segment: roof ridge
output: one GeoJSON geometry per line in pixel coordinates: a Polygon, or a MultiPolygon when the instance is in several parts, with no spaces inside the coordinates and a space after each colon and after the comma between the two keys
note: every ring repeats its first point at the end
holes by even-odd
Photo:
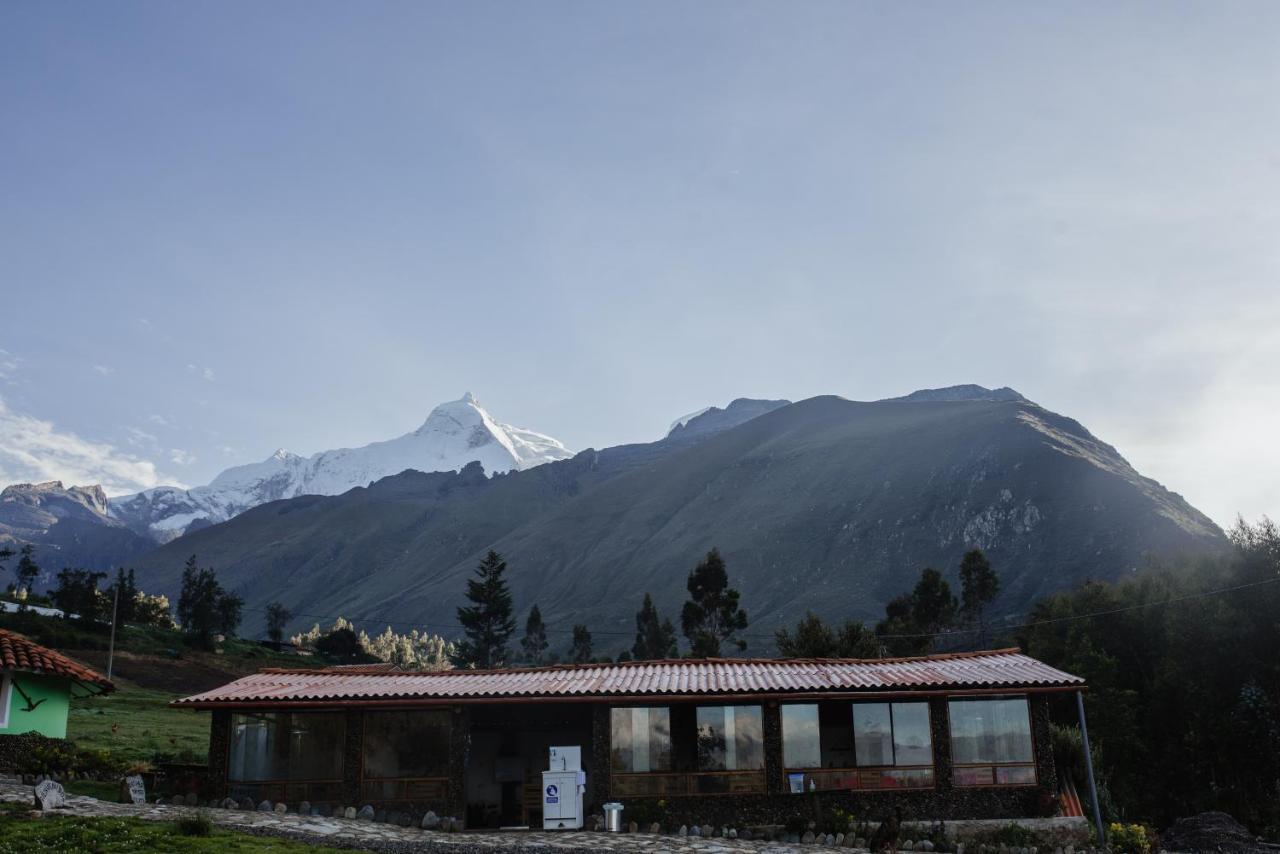
{"type": "Polygon", "coordinates": [[[855,664],[860,665],[878,665],[951,660],[1006,655],[1022,654],[1022,649],[1015,647],[933,654],[924,656],[906,656],[883,658],[727,658],[719,657],[697,658],[669,658],[638,661],[571,663],[535,666],[485,669],[469,669],[386,671],[345,669],[344,665],[329,667],[265,667],[259,669],[258,673],[340,676],[451,676],[484,676],[505,674],[565,672],[605,668],[629,668],[718,664],[749,665],[855,664]]]}

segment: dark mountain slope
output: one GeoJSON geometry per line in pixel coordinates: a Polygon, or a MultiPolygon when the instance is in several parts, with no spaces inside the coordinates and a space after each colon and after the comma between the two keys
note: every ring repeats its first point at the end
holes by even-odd
{"type": "Polygon", "coordinates": [[[122,523],[108,516],[106,497],[100,486],[64,488],[61,482],[52,481],[39,484],[14,484],[0,492],[0,542],[16,551],[21,544],[31,543],[35,546],[34,559],[50,577],[67,566],[106,570],[125,560],[129,560],[155,548],[153,542],[132,532],[122,523]]]}
{"type": "Polygon", "coordinates": [[[448,634],[475,560],[490,546],[504,553],[513,567],[510,579],[522,612],[535,601],[552,624],[588,623],[603,650],[623,647],[641,597],[649,590],[663,612],[675,618],[689,568],[713,544],[723,550],[759,637],[813,609],[821,615],[875,617],[888,599],[912,585],[922,565],[935,565],[951,576],[963,550],[976,544],[987,550],[1003,579],[1002,610],[1020,610],[1042,594],[1093,578],[1115,578],[1138,566],[1146,553],[1221,547],[1222,532],[1181,498],[1137,474],[1118,454],[1075,422],[1023,400],[891,401],[861,403],[825,396],[779,408],[696,443],[664,442],[596,452],[489,480],[470,469],[460,474],[404,474],[334,498],[302,498],[260,507],[229,522],[182,538],[138,565],[171,592],[183,559],[195,551],[257,607],[276,598],[302,614],[374,615],[431,626],[448,634]]]}

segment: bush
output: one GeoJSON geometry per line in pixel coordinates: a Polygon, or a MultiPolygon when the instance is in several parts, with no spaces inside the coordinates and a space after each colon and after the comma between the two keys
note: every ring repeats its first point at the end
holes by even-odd
{"type": "Polygon", "coordinates": [[[1151,842],[1146,828],[1138,824],[1132,824],[1112,823],[1108,829],[1108,840],[1110,848],[1118,854],[1148,854],[1152,849],[1151,842]]]}
{"type": "Polygon", "coordinates": [[[1020,847],[1039,846],[1045,846],[1045,841],[1036,832],[1024,826],[1012,823],[1003,827],[980,835],[978,841],[985,843],[998,845],[1003,844],[1020,847]]]}
{"type": "Polygon", "coordinates": [[[18,762],[16,770],[23,774],[87,774],[97,777],[117,777],[125,770],[125,764],[104,749],[77,748],[73,743],[48,740],[31,748],[18,762]]]}
{"type": "Polygon", "coordinates": [[[179,818],[175,823],[178,833],[183,836],[194,837],[210,837],[213,832],[212,820],[202,811],[195,814],[179,818]]]}

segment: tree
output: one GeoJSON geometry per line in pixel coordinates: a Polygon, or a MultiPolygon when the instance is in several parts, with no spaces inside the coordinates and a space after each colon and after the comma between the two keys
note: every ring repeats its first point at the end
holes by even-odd
{"type": "Polygon", "coordinates": [[[468,580],[467,598],[473,605],[458,608],[458,621],[464,627],[465,639],[457,644],[457,662],[460,666],[487,669],[504,666],[508,658],[508,643],[516,628],[516,623],[513,617],[513,600],[503,575],[508,565],[497,552],[490,550],[476,570],[477,579],[468,580]]]}
{"type": "Polygon", "coordinates": [[[0,548],[0,572],[6,571],[8,562],[15,554],[11,548],[4,546],[0,548]]]}
{"type": "Polygon", "coordinates": [[[66,568],[57,573],[57,586],[51,595],[52,601],[68,617],[76,614],[84,623],[99,623],[110,606],[98,588],[99,582],[106,577],[106,572],[93,572],[83,569],[66,568]]]}
{"type": "Polygon", "coordinates": [[[266,610],[267,633],[270,640],[278,644],[283,641],[285,627],[291,617],[291,613],[285,606],[278,602],[272,602],[267,605],[266,610]]]}
{"type": "Polygon", "coordinates": [[[192,555],[185,564],[177,613],[183,628],[197,645],[207,648],[212,648],[215,633],[232,634],[238,626],[243,602],[240,597],[229,593],[221,587],[212,568],[202,568],[198,566],[196,556],[192,555]]]}
{"type": "Polygon", "coordinates": [[[534,604],[527,619],[524,638],[520,641],[525,660],[530,664],[537,665],[541,664],[548,645],[546,630],[539,608],[534,604]]]}
{"type": "Polygon", "coordinates": [[[687,586],[690,596],[682,611],[682,629],[691,646],[690,657],[715,657],[720,655],[722,643],[731,642],[740,650],[746,649],[746,642],[733,636],[746,629],[748,623],[747,614],[739,607],[740,593],[729,587],[725,562],[716,548],[712,548],[689,575],[687,586]]]}
{"type": "Polygon", "coordinates": [[[932,568],[925,568],[912,594],[912,614],[916,624],[926,632],[932,634],[942,632],[954,624],[958,606],[956,598],[952,593],[949,584],[938,571],[932,568]]]}
{"type": "Polygon", "coordinates": [[[139,621],[140,605],[140,595],[135,582],[134,570],[130,569],[126,572],[125,568],[118,568],[115,581],[105,591],[108,608],[115,608],[115,618],[119,624],[139,621]]]}
{"type": "Polygon", "coordinates": [[[838,631],[829,628],[813,612],[808,612],[798,623],[793,633],[784,628],[776,632],[775,640],[781,655],[786,658],[872,658],[878,655],[879,643],[872,632],[860,621],[846,620],[838,631]]]}
{"type": "Polygon", "coordinates": [[[334,662],[343,664],[376,662],[378,659],[366,652],[363,647],[358,636],[350,627],[336,628],[320,637],[315,644],[316,651],[334,662]]]}
{"type": "Polygon", "coordinates": [[[986,646],[985,608],[993,601],[999,590],[999,580],[983,552],[978,547],[964,553],[959,571],[962,588],[961,598],[963,614],[977,623],[979,631],[979,646],[986,646]]]}
{"type": "Polygon", "coordinates": [[[33,544],[24,544],[20,551],[20,559],[16,569],[17,585],[19,589],[25,589],[29,597],[34,592],[34,584],[40,578],[41,570],[32,557],[34,550],[33,544]]]}
{"type": "Polygon", "coordinates": [[[571,662],[577,664],[589,663],[592,659],[592,637],[586,625],[576,623],[573,627],[572,642],[569,655],[571,662]]]}
{"type": "Polygon", "coordinates": [[[678,657],[678,647],[675,629],[669,620],[660,620],[659,614],[652,601],[650,594],[646,593],[641,608],[636,615],[636,638],[629,657],[633,660],[657,660],[678,657]]]}
{"type": "Polygon", "coordinates": [[[875,633],[888,652],[896,656],[923,655],[931,650],[936,636],[954,625],[957,608],[957,602],[947,582],[938,571],[932,568],[925,568],[912,592],[899,595],[886,605],[886,618],[876,625],[875,633]]]}

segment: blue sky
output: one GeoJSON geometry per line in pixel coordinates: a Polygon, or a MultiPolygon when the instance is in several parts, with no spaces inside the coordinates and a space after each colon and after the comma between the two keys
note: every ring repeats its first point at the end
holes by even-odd
{"type": "Polygon", "coordinates": [[[1220,522],[1280,512],[1280,281],[1280,6],[1273,3],[284,3],[9,3],[0,6],[0,225],[0,483],[56,475],[70,481],[104,480],[117,492],[163,483],[202,484],[227,465],[262,459],[279,445],[302,453],[396,436],[419,425],[433,405],[472,390],[498,418],[552,434],[574,449],[658,438],[675,416],[738,396],[876,398],[961,382],[1010,386],[1083,424],[1220,522]]]}

